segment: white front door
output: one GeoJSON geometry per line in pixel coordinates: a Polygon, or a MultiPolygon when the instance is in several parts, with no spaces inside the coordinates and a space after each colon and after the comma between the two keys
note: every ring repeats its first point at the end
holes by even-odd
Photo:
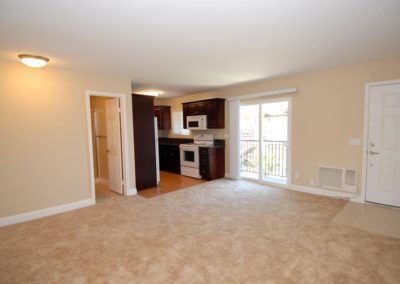
{"type": "Polygon", "coordinates": [[[369,117],[367,165],[366,201],[394,206],[400,206],[400,83],[378,86],[372,86],[369,90],[369,117]]]}
{"type": "Polygon", "coordinates": [[[121,135],[121,123],[120,114],[119,99],[107,99],[105,103],[106,115],[107,141],[108,162],[109,176],[109,188],[114,191],[118,193],[123,194],[123,177],[122,168],[121,135]]]}

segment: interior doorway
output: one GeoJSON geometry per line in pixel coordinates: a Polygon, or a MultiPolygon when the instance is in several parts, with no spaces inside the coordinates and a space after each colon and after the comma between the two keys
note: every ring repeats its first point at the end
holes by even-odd
{"type": "Polygon", "coordinates": [[[123,95],[93,92],[87,92],[88,129],[90,158],[92,199],[97,200],[119,195],[129,195],[126,188],[128,183],[127,140],[127,123],[125,111],[125,96],[123,95]]]}
{"type": "Polygon", "coordinates": [[[240,126],[240,177],[245,178],[252,179],[274,183],[284,184],[288,184],[289,174],[290,153],[289,149],[290,141],[290,128],[291,100],[289,98],[276,100],[268,100],[260,102],[242,103],[240,107],[240,116],[239,120],[240,126]]]}

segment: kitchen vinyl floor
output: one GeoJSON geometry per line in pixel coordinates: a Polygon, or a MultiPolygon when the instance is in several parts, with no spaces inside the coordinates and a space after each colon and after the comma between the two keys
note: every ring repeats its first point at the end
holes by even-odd
{"type": "Polygon", "coordinates": [[[391,237],[400,238],[400,208],[386,206],[375,204],[350,202],[336,215],[333,221],[338,224],[352,227],[378,234],[385,235],[391,237]]]}
{"type": "Polygon", "coordinates": [[[139,191],[138,190],[138,195],[144,197],[149,198],[159,196],[171,192],[185,188],[197,185],[206,182],[205,180],[197,179],[184,176],[176,174],[163,171],[160,171],[160,182],[159,186],[139,191]]]}
{"type": "Polygon", "coordinates": [[[97,201],[101,200],[118,196],[123,196],[109,189],[109,188],[107,184],[100,183],[96,183],[95,186],[96,201],[97,201]]]}

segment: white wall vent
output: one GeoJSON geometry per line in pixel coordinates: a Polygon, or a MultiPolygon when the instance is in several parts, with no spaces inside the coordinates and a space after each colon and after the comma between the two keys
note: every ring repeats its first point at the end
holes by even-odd
{"type": "Polygon", "coordinates": [[[357,192],[357,171],[351,169],[335,168],[331,167],[319,166],[318,169],[318,183],[319,187],[324,188],[349,192],[357,192]]]}

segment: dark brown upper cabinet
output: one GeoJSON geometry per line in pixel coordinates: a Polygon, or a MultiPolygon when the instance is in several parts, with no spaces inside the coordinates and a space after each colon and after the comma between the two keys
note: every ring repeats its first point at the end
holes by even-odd
{"type": "Polygon", "coordinates": [[[158,129],[171,129],[171,107],[169,106],[155,106],[153,107],[154,113],[154,115],[157,119],[157,123],[158,129]]]}
{"type": "Polygon", "coordinates": [[[204,102],[193,102],[188,104],[188,115],[203,115],[207,114],[206,111],[206,103],[204,102]]]}
{"type": "Polygon", "coordinates": [[[183,127],[186,128],[186,117],[196,115],[207,115],[207,128],[211,129],[220,128],[224,128],[225,126],[224,121],[225,123],[225,99],[217,98],[215,99],[211,99],[193,102],[183,103],[183,127]]]}

